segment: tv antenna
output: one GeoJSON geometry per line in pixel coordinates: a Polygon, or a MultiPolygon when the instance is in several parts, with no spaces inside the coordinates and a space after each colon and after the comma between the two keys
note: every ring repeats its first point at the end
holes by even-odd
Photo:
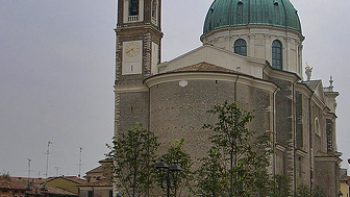
{"type": "Polygon", "coordinates": [[[83,148],[81,146],[79,149],[79,168],[78,177],[80,178],[81,177],[81,173],[82,161],[82,152],[83,148]]]}
{"type": "Polygon", "coordinates": [[[29,181],[31,169],[31,159],[29,158],[27,158],[28,168],[28,177],[27,177],[29,181]]]}
{"type": "Polygon", "coordinates": [[[60,176],[59,175],[59,170],[60,168],[59,167],[55,167],[56,173],[56,177],[60,176]]]}
{"type": "Polygon", "coordinates": [[[27,185],[28,189],[30,186],[30,179],[31,165],[31,159],[29,158],[27,158],[28,166],[28,170],[27,185]]]}
{"type": "Polygon", "coordinates": [[[48,173],[49,165],[49,161],[50,149],[50,145],[53,143],[50,141],[48,141],[48,143],[46,155],[46,172],[45,175],[47,179],[48,177],[48,173]]]}

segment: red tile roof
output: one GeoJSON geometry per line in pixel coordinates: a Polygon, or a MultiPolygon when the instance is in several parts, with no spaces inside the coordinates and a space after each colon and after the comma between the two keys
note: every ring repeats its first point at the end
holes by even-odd
{"type": "Polygon", "coordinates": [[[92,183],[89,183],[81,184],[80,187],[92,187],[90,186],[97,187],[112,187],[112,180],[111,180],[107,178],[102,178],[102,179],[92,183]]]}
{"type": "Polygon", "coordinates": [[[99,173],[103,172],[103,168],[104,167],[101,166],[97,167],[87,172],[86,173],[86,174],[95,173],[99,173]]]}
{"type": "Polygon", "coordinates": [[[193,71],[202,71],[209,72],[211,71],[220,72],[237,73],[239,73],[238,72],[221,67],[208,63],[204,62],[197,64],[181,68],[175,70],[172,72],[176,72],[193,71]]]}
{"type": "Polygon", "coordinates": [[[65,179],[73,182],[78,184],[82,184],[88,182],[84,179],[82,179],[76,176],[61,176],[57,177],[53,177],[49,178],[48,182],[49,182],[56,179],[65,179]]]}
{"type": "MultiPolygon", "coordinates": [[[[56,187],[50,187],[46,186],[47,181],[48,181],[53,178],[46,179],[40,178],[34,178],[14,177],[0,177],[0,189],[13,190],[21,190],[25,191],[30,194],[52,194],[66,196],[77,196],[77,195],[56,187]],[[30,191],[26,191],[28,188],[28,183],[30,186],[30,191]]],[[[76,180],[72,177],[68,177],[68,179],[76,180]]]]}
{"type": "Polygon", "coordinates": [[[5,178],[1,177],[0,180],[0,189],[15,190],[24,190],[26,189],[26,185],[24,185],[21,183],[16,182],[11,180],[11,178],[5,178]]]}

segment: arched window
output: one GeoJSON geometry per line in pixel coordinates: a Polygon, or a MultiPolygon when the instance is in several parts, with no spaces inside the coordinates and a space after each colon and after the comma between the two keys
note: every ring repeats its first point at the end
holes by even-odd
{"type": "Polygon", "coordinates": [[[139,15],[139,0],[129,0],[129,16],[135,16],[139,15]]]}
{"type": "Polygon", "coordinates": [[[276,69],[282,70],[282,60],[283,62],[282,56],[283,58],[282,49],[282,44],[279,40],[275,40],[274,42],[273,40],[272,47],[272,67],[276,69]]]}
{"type": "Polygon", "coordinates": [[[234,46],[234,52],[240,55],[247,56],[247,44],[245,40],[243,39],[239,39],[235,41],[234,46]]]}

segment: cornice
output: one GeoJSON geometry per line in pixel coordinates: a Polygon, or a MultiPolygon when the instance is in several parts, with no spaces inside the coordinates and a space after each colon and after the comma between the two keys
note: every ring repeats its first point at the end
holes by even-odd
{"type": "Polygon", "coordinates": [[[160,28],[158,28],[155,26],[151,24],[148,23],[144,24],[146,23],[141,23],[139,24],[135,24],[128,26],[130,25],[117,26],[115,30],[116,32],[126,30],[130,30],[139,29],[143,30],[145,29],[149,29],[162,33],[160,28]]]}
{"type": "Polygon", "coordinates": [[[275,69],[271,67],[269,63],[267,61],[267,66],[265,68],[263,72],[268,76],[271,77],[283,80],[286,80],[290,82],[295,83],[296,81],[300,81],[301,79],[296,73],[280,70],[275,69]]]}
{"type": "Polygon", "coordinates": [[[306,38],[299,32],[298,31],[291,28],[283,27],[278,27],[270,25],[259,24],[259,25],[250,24],[248,25],[234,26],[230,26],[218,28],[210,31],[210,32],[202,34],[200,37],[200,39],[203,43],[203,40],[219,32],[222,32],[234,30],[248,30],[250,31],[252,29],[263,29],[279,31],[286,34],[287,37],[289,35],[287,34],[292,34],[296,36],[302,41],[306,38]]]}
{"type": "Polygon", "coordinates": [[[144,83],[150,88],[156,85],[169,82],[185,80],[219,80],[226,81],[235,82],[249,86],[259,88],[271,92],[271,93],[278,89],[277,85],[272,82],[241,74],[223,72],[219,72],[207,71],[209,72],[201,71],[185,71],[183,72],[176,72],[166,73],[155,75],[149,78],[145,79],[144,83]]]}
{"type": "Polygon", "coordinates": [[[114,86],[114,92],[119,94],[128,93],[146,92],[150,89],[144,85],[140,85],[138,86],[134,86],[130,87],[126,86],[114,86]]]}
{"type": "Polygon", "coordinates": [[[306,85],[302,83],[297,83],[296,88],[296,90],[302,93],[310,98],[313,96],[313,91],[306,85]]]}

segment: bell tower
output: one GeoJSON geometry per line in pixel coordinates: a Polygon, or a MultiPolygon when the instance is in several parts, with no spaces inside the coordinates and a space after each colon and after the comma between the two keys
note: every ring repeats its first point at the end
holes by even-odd
{"type": "Polygon", "coordinates": [[[115,92],[115,135],[120,131],[125,131],[133,127],[138,123],[142,124],[147,129],[149,125],[149,95],[148,88],[143,84],[143,80],[148,77],[157,72],[156,66],[160,63],[161,51],[161,40],[163,35],[161,31],[161,0],[118,0],[118,15],[116,33],[116,69],[115,92]]]}
{"type": "Polygon", "coordinates": [[[132,75],[136,75],[149,76],[151,73],[156,72],[154,66],[160,62],[160,50],[162,34],[160,25],[161,23],[161,0],[118,0],[118,22],[116,30],[117,38],[117,73],[117,77],[124,77],[128,78],[132,75]]]}

